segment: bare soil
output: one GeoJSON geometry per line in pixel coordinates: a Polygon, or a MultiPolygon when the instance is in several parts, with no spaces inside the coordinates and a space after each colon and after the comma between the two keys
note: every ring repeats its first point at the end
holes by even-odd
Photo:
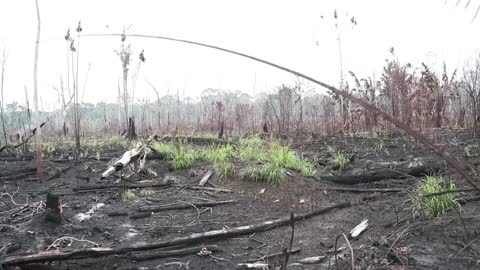
{"type": "MultiPolygon", "coordinates": [[[[127,201],[123,196],[125,188],[100,189],[80,192],[74,188],[84,185],[112,184],[118,180],[118,175],[100,181],[99,176],[109,163],[108,159],[121,156],[126,149],[115,147],[101,150],[102,161],[87,157],[79,161],[59,161],[59,152],[45,159],[49,177],[37,178],[27,169],[33,167],[33,161],[0,156],[0,183],[3,187],[0,202],[0,257],[52,250],[77,249],[94,246],[91,241],[103,247],[121,247],[143,242],[150,243],[193,233],[252,224],[287,216],[292,212],[303,213],[341,202],[352,202],[352,207],[333,210],[325,214],[296,222],[293,246],[302,250],[290,256],[287,269],[336,269],[331,252],[338,234],[346,234],[364,219],[368,219],[370,227],[357,238],[350,240],[355,256],[357,269],[480,269],[480,239],[475,241],[480,235],[480,203],[476,201],[464,204],[459,212],[453,211],[440,218],[414,218],[409,201],[409,192],[418,184],[419,178],[391,179],[354,185],[338,185],[316,178],[306,178],[292,171],[285,184],[278,186],[247,180],[238,175],[227,179],[218,179],[214,176],[210,181],[215,187],[231,189],[231,193],[192,189],[209,168],[208,164],[201,162],[186,170],[170,171],[167,160],[147,160],[148,167],[156,172],[158,176],[134,176],[120,182],[126,185],[147,179],[172,179],[176,185],[165,188],[132,189],[136,197],[127,201]],[[133,219],[128,216],[111,216],[107,214],[116,211],[134,212],[143,206],[154,206],[224,200],[236,200],[230,204],[156,212],[150,217],[133,219]],[[62,196],[64,221],[60,224],[45,221],[43,202],[48,191],[62,196]],[[349,192],[325,190],[338,187],[359,188],[402,188],[404,192],[387,193],[379,192],[349,192]],[[92,213],[90,218],[79,223],[74,216],[86,212],[99,203],[106,204],[92,213]],[[327,256],[324,261],[316,264],[300,264],[300,259],[313,256],[327,256]],[[53,241],[66,236],[87,241],[53,241]]],[[[225,239],[218,239],[200,243],[193,246],[216,245],[219,249],[206,257],[196,254],[137,261],[132,256],[155,251],[149,251],[76,260],[59,261],[42,264],[3,267],[27,269],[238,269],[237,265],[269,254],[281,252],[289,243],[291,227],[285,226],[267,231],[225,239]]],[[[323,137],[313,142],[295,143],[293,148],[305,157],[317,163],[319,174],[358,174],[381,167],[406,166],[415,157],[427,164],[443,163],[441,175],[454,180],[459,189],[472,187],[430,152],[415,142],[400,136],[384,138],[357,137],[323,137]],[[346,171],[327,170],[331,156],[328,151],[329,146],[353,154],[353,162],[346,171]]],[[[450,130],[429,130],[430,138],[447,149],[450,154],[468,160],[472,171],[476,171],[480,159],[474,152],[465,157],[465,147],[480,143],[469,138],[465,132],[450,130]]],[[[349,248],[339,253],[340,269],[350,269],[349,248]]],[[[474,192],[460,193],[462,198],[472,198],[480,194],[474,192]]],[[[347,246],[342,237],[337,246],[347,246]]],[[[274,264],[274,258],[264,261],[274,264]]]]}

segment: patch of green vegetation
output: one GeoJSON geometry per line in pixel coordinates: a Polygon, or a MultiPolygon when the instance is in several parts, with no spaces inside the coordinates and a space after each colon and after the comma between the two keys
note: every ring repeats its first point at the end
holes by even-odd
{"type": "Polygon", "coordinates": [[[271,163],[267,163],[259,167],[253,167],[249,168],[246,172],[246,176],[251,179],[255,181],[265,181],[268,183],[275,184],[279,185],[283,183],[287,174],[287,170],[283,167],[281,167],[276,164],[271,163]]]}
{"type": "Polygon", "coordinates": [[[419,210],[429,216],[438,217],[443,215],[453,208],[460,208],[459,199],[454,191],[456,187],[454,183],[446,180],[441,177],[427,176],[425,180],[419,185],[416,191],[411,198],[415,210],[419,210]],[[436,193],[440,193],[443,192],[450,192],[445,194],[429,196],[427,194],[436,193]]]}
{"type": "Polygon", "coordinates": [[[207,149],[204,155],[206,160],[211,163],[215,164],[224,162],[228,159],[234,156],[234,151],[233,147],[229,144],[225,146],[215,147],[211,147],[207,149]]]}
{"type": "Polygon", "coordinates": [[[333,161],[335,166],[339,168],[340,171],[342,171],[346,169],[350,163],[350,159],[346,156],[346,154],[341,151],[338,151],[333,154],[334,159],[333,161]]]}
{"type": "Polygon", "coordinates": [[[266,157],[264,165],[250,168],[246,173],[246,176],[256,181],[265,181],[269,183],[281,184],[284,180],[287,174],[287,169],[289,169],[300,172],[306,176],[312,176],[315,172],[314,165],[298,157],[288,146],[284,146],[274,142],[270,144],[266,157]]]}
{"type": "Polygon", "coordinates": [[[252,138],[244,139],[240,140],[239,144],[238,149],[237,155],[240,160],[264,160],[266,157],[266,149],[264,141],[258,137],[250,137],[252,138]]]}
{"type": "Polygon", "coordinates": [[[125,202],[129,202],[134,201],[137,197],[135,193],[131,190],[127,190],[122,193],[122,200],[125,202]]]}
{"type": "Polygon", "coordinates": [[[235,168],[234,164],[230,162],[230,159],[234,157],[235,152],[233,147],[229,144],[223,146],[213,147],[213,146],[205,150],[204,157],[208,162],[212,163],[216,174],[220,178],[225,178],[234,174],[235,172],[235,168]]]}
{"type": "Polygon", "coordinates": [[[185,169],[191,166],[196,159],[196,153],[194,149],[186,146],[182,144],[178,144],[173,155],[171,164],[173,169],[176,170],[181,169],[185,169]]]}
{"type": "Polygon", "coordinates": [[[173,159],[174,156],[176,151],[175,145],[171,144],[172,143],[157,142],[153,144],[153,149],[158,152],[164,154],[166,154],[168,159],[173,159]]]}
{"type": "Polygon", "coordinates": [[[235,168],[234,164],[230,162],[224,161],[225,162],[221,162],[215,163],[213,167],[214,167],[215,172],[219,178],[221,178],[225,179],[229,176],[233,175],[234,174],[236,169],[235,168]]]}

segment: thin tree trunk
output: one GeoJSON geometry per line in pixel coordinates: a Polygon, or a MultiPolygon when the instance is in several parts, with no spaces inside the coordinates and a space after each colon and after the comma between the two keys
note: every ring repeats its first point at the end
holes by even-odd
{"type": "Polygon", "coordinates": [[[1,107],[0,105],[1,114],[2,126],[5,143],[5,145],[8,145],[7,134],[5,124],[4,105],[5,102],[4,97],[4,75],[6,59],[5,53],[5,49],[3,49],[3,53],[1,67],[1,80],[0,84],[1,98],[1,107]]]}
{"type": "Polygon", "coordinates": [[[37,19],[37,31],[35,51],[34,64],[34,103],[36,114],[36,158],[37,176],[40,177],[44,174],[42,158],[42,143],[40,114],[39,110],[38,101],[37,75],[37,74],[40,37],[41,23],[39,7],[38,0],[35,0],[37,19]]]}

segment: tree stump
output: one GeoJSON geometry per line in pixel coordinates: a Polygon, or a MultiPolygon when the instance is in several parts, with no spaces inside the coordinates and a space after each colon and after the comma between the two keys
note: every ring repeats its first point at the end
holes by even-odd
{"type": "Polygon", "coordinates": [[[62,204],[61,200],[59,196],[51,193],[47,193],[46,207],[45,214],[45,219],[52,222],[56,223],[60,223],[63,221],[63,217],[62,212],[63,214],[62,204]]]}

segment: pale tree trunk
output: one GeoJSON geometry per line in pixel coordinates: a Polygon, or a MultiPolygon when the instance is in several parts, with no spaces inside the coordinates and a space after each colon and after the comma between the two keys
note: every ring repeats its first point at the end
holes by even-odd
{"type": "Polygon", "coordinates": [[[35,0],[36,9],[37,17],[37,31],[35,51],[34,64],[34,103],[36,114],[36,156],[37,176],[41,177],[44,174],[42,158],[42,148],[41,125],[39,108],[38,103],[38,98],[37,77],[38,57],[39,51],[41,22],[39,9],[38,0],[35,0]]]}
{"type": "Polygon", "coordinates": [[[1,100],[1,107],[0,105],[1,114],[2,126],[5,143],[5,145],[8,145],[7,133],[6,131],[5,122],[4,107],[5,103],[4,94],[4,75],[6,60],[5,49],[4,47],[3,52],[1,66],[1,80],[0,84],[1,100]]]}

